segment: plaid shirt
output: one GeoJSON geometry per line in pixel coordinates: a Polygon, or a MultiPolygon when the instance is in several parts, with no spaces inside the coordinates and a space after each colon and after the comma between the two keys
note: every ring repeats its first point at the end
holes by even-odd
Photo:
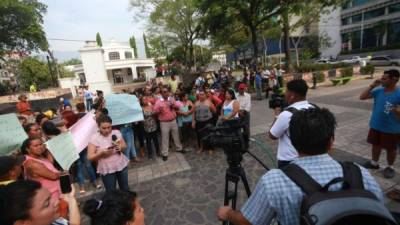
{"type": "MultiPolygon", "coordinates": [[[[274,169],[262,176],[254,191],[248,200],[242,208],[241,211],[245,218],[253,225],[261,225],[270,224],[271,220],[276,217],[280,225],[290,225],[299,224],[299,216],[302,199],[304,195],[300,188],[287,177],[281,170],[274,169]]],[[[293,162],[304,169],[315,180],[323,186],[333,179],[337,177],[342,177],[343,173],[341,165],[331,158],[328,154],[313,156],[296,158],[293,162]]],[[[362,176],[365,188],[375,194],[379,200],[383,203],[383,194],[378,184],[365,168],[361,167],[362,176]]],[[[330,187],[331,191],[339,190],[342,184],[335,184],[330,187]]]]}

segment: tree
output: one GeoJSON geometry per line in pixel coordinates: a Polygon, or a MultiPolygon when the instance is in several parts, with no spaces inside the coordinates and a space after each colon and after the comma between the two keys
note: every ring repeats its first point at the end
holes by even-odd
{"type": "Polygon", "coordinates": [[[19,72],[18,79],[22,88],[25,90],[29,90],[29,86],[32,84],[35,84],[41,89],[49,87],[52,85],[52,81],[49,69],[46,63],[41,61],[37,58],[33,57],[28,57],[24,59],[20,62],[19,68],[19,72]]]}
{"type": "Polygon", "coordinates": [[[152,57],[150,49],[148,45],[147,40],[145,33],[143,33],[143,38],[145,50],[146,58],[150,58],[152,57]]]}
{"type": "Polygon", "coordinates": [[[258,45],[260,32],[265,28],[265,24],[272,18],[281,13],[283,4],[291,2],[295,0],[250,0],[246,1],[228,0],[200,0],[200,7],[204,16],[203,22],[206,26],[209,34],[214,35],[223,32],[227,26],[232,26],[232,24],[239,24],[245,28],[249,32],[253,49],[253,64],[256,64],[259,54],[259,47],[258,45]]]}
{"type": "Polygon", "coordinates": [[[28,51],[26,52],[41,50],[46,50],[48,46],[47,40],[42,26],[43,22],[43,15],[46,11],[47,6],[35,0],[2,0],[0,3],[0,57],[10,51],[28,51]]]}
{"type": "Polygon", "coordinates": [[[199,23],[200,19],[200,14],[195,0],[152,0],[148,1],[138,0],[131,0],[131,6],[142,11],[148,10],[148,14],[150,21],[150,27],[149,31],[152,35],[150,36],[164,36],[172,46],[167,46],[173,48],[178,46],[182,46],[184,52],[187,52],[188,57],[184,62],[187,68],[191,69],[194,64],[194,42],[199,39],[200,35],[199,23]]]}
{"type": "Polygon", "coordinates": [[[98,46],[102,47],[102,40],[100,35],[98,31],[96,34],[96,41],[98,46]]]}
{"type": "Polygon", "coordinates": [[[309,0],[307,1],[299,1],[287,2],[282,5],[283,9],[280,15],[280,20],[278,20],[281,24],[284,39],[284,43],[286,63],[286,68],[287,72],[291,72],[292,68],[291,67],[290,42],[290,33],[297,30],[297,29],[301,29],[300,34],[295,42],[291,41],[294,45],[296,53],[296,61],[299,65],[298,56],[298,47],[301,41],[302,37],[301,37],[306,29],[303,27],[310,27],[313,23],[317,23],[320,19],[320,15],[328,13],[333,10],[344,2],[343,0],[309,0]],[[292,24],[294,15],[299,18],[299,19],[292,24]]]}
{"type": "Polygon", "coordinates": [[[82,61],[80,59],[76,58],[71,58],[73,59],[70,59],[66,61],[63,63],[61,63],[65,66],[70,65],[77,65],[82,64],[82,61]]]}
{"type": "Polygon", "coordinates": [[[137,48],[136,41],[134,36],[132,36],[129,40],[130,47],[134,50],[134,54],[136,58],[138,57],[137,48]]]}

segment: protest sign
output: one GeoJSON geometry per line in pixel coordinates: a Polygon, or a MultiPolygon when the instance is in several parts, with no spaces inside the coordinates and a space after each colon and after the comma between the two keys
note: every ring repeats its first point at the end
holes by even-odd
{"type": "Polygon", "coordinates": [[[69,170],[69,169],[73,162],[75,162],[78,158],[79,160],[79,155],[77,151],[73,140],[72,135],[70,132],[66,132],[54,137],[45,143],[47,147],[47,148],[52,154],[55,159],[60,165],[64,170],[69,170]]]}
{"type": "Polygon", "coordinates": [[[0,115],[0,155],[5,155],[18,148],[21,146],[23,141],[28,138],[28,137],[20,123],[16,115],[12,113],[13,114],[10,114],[0,115]]]}
{"type": "Polygon", "coordinates": [[[139,121],[143,120],[143,114],[142,109],[136,96],[127,94],[110,94],[105,97],[106,103],[106,107],[112,120],[112,125],[119,125],[139,121]]]}
{"type": "Polygon", "coordinates": [[[74,124],[70,129],[74,144],[75,144],[77,152],[80,153],[83,149],[87,147],[90,139],[92,135],[96,133],[98,129],[98,127],[95,120],[95,116],[93,112],[89,112],[83,117],[74,124]]]}

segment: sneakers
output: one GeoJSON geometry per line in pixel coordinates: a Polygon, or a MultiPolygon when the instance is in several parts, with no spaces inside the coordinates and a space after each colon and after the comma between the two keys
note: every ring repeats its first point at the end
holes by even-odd
{"type": "Polygon", "coordinates": [[[162,156],[162,160],[165,161],[169,160],[168,159],[168,156],[162,156]]]}
{"type": "Polygon", "coordinates": [[[379,169],[380,168],[378,164],[376,165],[372,164],[371,161],[367,161],[369,162],[366,162],[363,166],[368,169],[379,169]]]}
{"type": "Polygon", "coordinates": [[[383,175],[385,178],[389,178],[389,179],[394,177],[395,176],[395,172],[394,169],[390,168],[391,167],[386,167],[383,171],[383,175]]]}

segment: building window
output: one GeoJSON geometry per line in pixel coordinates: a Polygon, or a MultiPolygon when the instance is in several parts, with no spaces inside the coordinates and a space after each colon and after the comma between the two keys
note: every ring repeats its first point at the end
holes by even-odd
{"type": "Polygon", "coordinates": [[[396,3],[398,4],[390,5],[389,8],[389,13],[393,13],[398,12],[400,11],[400,3],[396,3]]]}
{"type": "Polygon", "coordinates": [[[110,52],[109,55],[109,60],[119,60],[120,58],[119,52],[110,52]]]}
{"type": "Polygon", "coordinates": [[[353,0],[353,4],[352,5],[353,7],[362,5],[367,3],[373,0],[353,0]]]}
{"type": "Polygon", "coordinates": [[[361,21],[362,20],[362,16],[363,15],[360,14],[352,16],[352,23],[356,23],[361,21]]]}
{"type": "Polygon", "coordinates": [[[124,83],[124,78],[121,70],[119,69],[115,69],[117,70],[112,70],[112,72],[114,84],[119,84],[124,83]]]}
{"type": "Polygon", "coordinates": [[[132,59],[132,53],[130,52],[125,52],[125,59],[132,59]]]}
{"type": "Polygon", "coordinates": [[[366,20],[374,18],[381,16],[385,14],[385,8],[382,8],[378,9],[367,12],[364,13],[364,20],[366,20]]]}
{"type": "Polygon", "coordinates": [[[391,45],[395,44],[400,43],[400,22],[396,23],[393,23],[388,26],[388,43],[386,44],[391,45]]]}
{"type": "Polygon", "coordinates": [[[350,22],[351,17],[347,17],[345,18],[344,18],[340,21],[342,21],[342,25],[348,25],[352,22],[350,22]]]}
{"type": "Polygon", "coordinates": [[[360,49],[360,39],[361,31],[354,31],[353,33],[352,31],[350,38],[351,36],[351,43],[352,49],[360,49]]]}
{"type": "Polygon", "coordinates": [[[362,48],[368,48],[375,47],[379,46],[380,43],[375,30],[374,28],[369,28],[371,29],[365,29],[363,32],[363,44],[362,48]]]}

